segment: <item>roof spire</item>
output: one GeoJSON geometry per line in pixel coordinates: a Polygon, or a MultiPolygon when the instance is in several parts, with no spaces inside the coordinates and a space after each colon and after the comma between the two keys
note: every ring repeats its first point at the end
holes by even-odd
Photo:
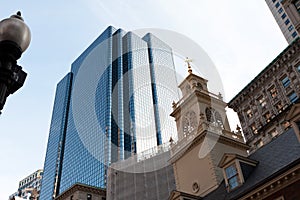
{"type": "Polygon", "coordinates": [[[191,64],[192,60],[193,59],[188,59],[190,58],[186,57],[185,62],[186,62],[188,66],[188,70],[189,74],[192,74],[192,70],[190,62],[191,64]]]}

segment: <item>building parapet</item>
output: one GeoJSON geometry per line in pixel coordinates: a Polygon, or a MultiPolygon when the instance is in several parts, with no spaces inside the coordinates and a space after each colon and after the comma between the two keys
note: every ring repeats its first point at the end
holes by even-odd
{"type": "Polygon", "coordinates": [[[113,163],[112,163],[110,167],[116,169],[116,170],[120,170],[129,168],[134,165],[138,163],[154,157],[160,154],[168,152],[171,148],[170,144],[169,142],[158,146],[156,146],[142,152],[136,154],[132,154],[132,156],[124,160],[121,160],[117,162],[113,163]]]}
{"type": "MultiPolygon", "coordinates": [[[[223,100],[223,98],[220,92],[218,95],[213,93],[206,90],[201,89],[196,87],[193,87],[193,92],[195,92],[196,91],[201,93],[207,95],[216,99],[223,100]]],[[[177,103],[173,102],[173,106],[172,104],[173,109],[176,109],[177,107],[182,105],[185,101],[186,100],[190,97],[188,96],[183,96],[177,103]]]]}
{"type": "Polygon", "coordinates": [[[171,157],[181,151],[191,142],[198,136],[205,132],[211,132],[220,136],[223,136],[230,139],[236,140],[236,141],[244,143],[244,139],[241,132],[239,127],[238,127],[236,132],[232,131],[232,132],[225,130],[221,127],[202,119],[198,127],[198,130],[196,129],[190,132],[185,134],[183,138],[176,142],[172,141],[171,144],[171,157]]]}

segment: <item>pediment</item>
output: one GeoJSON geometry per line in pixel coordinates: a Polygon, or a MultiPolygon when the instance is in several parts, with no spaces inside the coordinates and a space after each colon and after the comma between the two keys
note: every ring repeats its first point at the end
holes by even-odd
{"type": "Polygon", "coordinates": [[[222,168],[227,164],[236,158],[236,154],[230,154],[232,153],[228,154],[230,153],[225,153],[220,161],[218,165],[221,169],[222,168]]]}
{"type": "Polygon", "coordinates": [[[234,160],[243,161],[241,162],[245,163],[255,166],[258,162],[255,160],[253,160],[249,158],[245,157],[241,155],[230,153],[225,153],[220,161],[218,165],[221,169],[222,168],[226,165],[234,160]]]}
{"type": "Polygon", "coordinates": [[[195,200],[200,199],[200,197],[190,194],[184,192],[176,191],[178,190],[173,190],[170,194],[169,198],[167,199],[170,200],[179,200],[186,199],[183,197],[186,197],[191,200],[195,200]]]}
{"type": "Polygon", "coordinates": [[[170,193],[170,195],[168,199],[169,200],[174,200],[179,199],[177,198],[181,195],[180,194],[178,191],[174,190],[170,193]]]}

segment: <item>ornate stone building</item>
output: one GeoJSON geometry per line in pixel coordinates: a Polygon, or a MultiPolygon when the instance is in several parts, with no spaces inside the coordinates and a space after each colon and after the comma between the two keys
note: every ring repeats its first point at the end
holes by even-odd
{"type": "Polygon", "coordinates": [[[177,123],[179,138],[178,142],[171,144],[171,157],[170,162],[173,166],[176,184],[176,190],[172,191],[168,199],[169,200],[231,200],[235,199],[246,200],[258,199],[265,200],[276,200],[299,199],[300,193],[298,189],[300,186],[300,133],[299,129],[300,125],[300,104],[294,105],[285,116],[285,120],[289,122],[292,126],[270,143],[259,149],[250,155],[248,154],[249,146],[244,143],[239,130],[236,132],[231,132],[226,121],[225,104],[221,98],[208,92],[206,85],[206,80],[194,74],[190,73],[180,86],[183,94],[183,99],[173,105],[174,110],[171,115],[174,117],[177,123]]]}
{"type": "Polygon", "coordinates": [[[202,198],[197,198],[195,199],[210,200],[230,200],[232,199],[247,200],[259,199],[264,200],[281,200],[300,199],[300,153],[300,137],[299,133],[300,115],[300,104],[295,104],[287,115],[287,119],[294,127],[290,128],[273,141],[261,148],[246,158],[239,155],[231,155],[224,152],[223,157],[218,166],[224,170],[224,180],[217,189],[202,198]],[[238,180],[234,188],[227,184],[229,183],[234,183],[233,179],[238,180]],[[229,170],[231,166],[235,166],[235,170],[229,170]]]}
{"type": "Polygon", "coordinates": [[[101,188],[91,186],[83,184],[77,183],[76,183],[57,197],[56,196],[55,200],[106,200],[106,190],[101,188]]]}
{"type": "Polygon", "coordinates": [[[222,170],[216,167],[223,154],[219,152],[237,152],[242,155],[246,156],[248,147],[244,142],[240,131],[235,132],[231,132],[227,118],[225,108],[227,104],[222,100],[222,96],[211,93],[208,90],[206,80],[192,73],[191,69],[189,69],[189,74],[186,78],[179,86],[183,95],[182,99],[176,103],[173,103],[173,111],[171,115],[175,118],[178,135],[178,142],[170,138],[169,144],[165,144],[140,154],[131,157],[126,160],[117,162],[111,165],[108,170],[107,195],[107,199],[111,200],[124,199],[146,200],[167,199],[172,191],[176,191],[180,190],[180,194],[186,194],[186,198],[195,195],[206,194],[216,188],[223,179],[222,170]],[[198,151],[203,143],[202,152],[198,151]],[[192,155],[189,154],[191,148],[196,148],[192,150],[192,155]]]}
{"type": "Polygon", "coordinates": [[[261,72],[242,90],[228,103],[228,106],[237,112],[247,144],[251,147],[250,151],[252,152],[269,142],[282,133],[289,127],[289,123],[284,119],[293,104],[299,101],[300,93],[300,40],[297,39],[284,50],[261,72]]]}
{"type": "Polygon", "coordinates": [[[265,200],[277,200],[300,199],[300,193],[298,189],[300,185],[300,114],[300,103],[292,106],[285,118],[292,126],[270,143],[259,149],[249,156],[248,151],[250,147],[245,143],[240,130],[231,131],[227,120],[225,108],[227,104],[223,101],[221,96],[210,93],[207,88],[207,80],[196,75],[189,69],[189,74],[179,86],[183,95],[182,99],[173,103],[173,110],[171,114],[175,119],[177,125],[178,141],[174,141],[170,138],[170,144],[164,149],[157,149],[154,154],[145,154],[144,158],[136,156],[115,164],[114,169],[109,169],[108,187],[108,199],[135,199],[154,200],[158,199],[179,200],[231,200],[235,199],[246,200],[260,199],[265,200]]]}
{"type": "MultiPolygon", "coordinates": [[[[231,132],[228,122],[225,109],[227,104],[223,101],[221,96],[209,92],[207,88],[207,80],[204,79],[192,73],[191,69],[189,69],[189,74],[179,86],[183,95],[182,99],[178,102],[173,104],[173,111],[170,115],[174,117],[177,124],[178,141],[171,144],[171,157],[170,162],[173,166],[176,183],[176,192],[171,195],[170,199],[177,199],[178,192],[184,195],[189,194],[197,197],[204,196],[215,190],[219,186],[223,180],[223,174],[222,170],[218,165],[223,156],[224,152],[231,153],[235,153],[243,156],[247,156],[247,150],[250,148],[245,144],[240,131],[235,132],[231,132]]],[[[190,200],[188,196],[183,197],[190,200]]]]}

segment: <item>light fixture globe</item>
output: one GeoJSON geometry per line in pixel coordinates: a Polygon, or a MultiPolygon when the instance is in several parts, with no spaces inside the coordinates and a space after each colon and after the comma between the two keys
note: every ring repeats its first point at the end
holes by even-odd
{"type": "MultiPolygon", "coordinates": [[[[31,38],[31,34],[29,29],[27,25],[25,24],[20,11],[18,11],[16,15],[13,15],[9,18],[5,19],[0,22],[0,49],[3,45],[5,46],[13,44],[17,49],[12,50],[15,51],[19,51],[18,54],[20,55],[15,55],[16,59],[18,59],[21,55],[28,47],[30,43],[31,38]]],[[[13,52],[11,53],[15,53],[17,52],[13,52]]]]}
{"type": "Polygon", "coordinates": [[[15,92],[22,87],[26,79],[27,73],[22,70],[22,67],[17,64],[17,60],[21,57],[22,53],[27,49],[30,43],[31,37],[30,31],[28,27],[21,16],[21,12],[17,12],[17,14],[13,15],[9,18],[0,21],[0,115],[7,98],[7,97],[15,92]]]}

